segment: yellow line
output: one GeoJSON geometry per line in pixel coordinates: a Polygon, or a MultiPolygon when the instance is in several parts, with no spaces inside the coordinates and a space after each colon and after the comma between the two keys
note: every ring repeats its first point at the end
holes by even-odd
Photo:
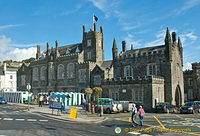
{"type": "Polygon", "coordinates": [[[178,115],[175,115],[179,118],[181,119],[184,118],[178,115]]]}
{"type": "Polygon", "coordinates": [[[159,121],[155,116],[153,116],[162,127],[162,128],[166,129],[165,128],[161,122],[160,123],[160,119],[159,121]]]}

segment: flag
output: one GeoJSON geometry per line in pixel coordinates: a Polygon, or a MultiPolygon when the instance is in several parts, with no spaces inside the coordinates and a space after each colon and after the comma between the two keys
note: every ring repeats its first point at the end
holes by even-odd
{"type": "Polygon", "coordinates": [[[94,14],[93,16],[93,20],[97,22],[98,20],[98,19],[94,14]]]}

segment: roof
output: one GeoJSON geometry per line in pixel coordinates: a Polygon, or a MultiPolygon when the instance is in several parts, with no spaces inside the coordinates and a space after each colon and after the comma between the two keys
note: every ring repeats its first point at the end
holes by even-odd
{"type": "Polygon", "coordinates": [[[109,70],[112,64],[112,61],[110,60],[108,61],[103,61],[102,65],[100,66],[103,67],[105,69],[109,68],[109,70]]]}
{"type": "MultiPolygon", "coordinates": [[[[60,55],[60,56],[68,54],[77,53],[82,52],[82,43],[78,43],[76,44],[68,45],[60,47],[58,47],[58,51],[60,55]]],[[[49,49],[50,54],[52,51],[55,52],[56,48],[51,48],[53,49],[49,49]]],[[[42,54],[46,54],[46,50],[47,51],[46,49],[42,54]]]]}
{"type": "Polygon", "coordinates": [[[165,45],[159,45],[161,46],[156,46],[144,48],[129,50],[128,50],[122,54],[122,56],[131,54],[135,54],[143,52],[148,52],[146,53],[150,52],[164,49],[165,47],[165,45]]]}

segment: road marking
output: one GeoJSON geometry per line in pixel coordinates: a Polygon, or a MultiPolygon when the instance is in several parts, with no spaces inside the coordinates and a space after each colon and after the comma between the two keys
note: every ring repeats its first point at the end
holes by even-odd
{"type": "Polygon", "coordinates": [[[26,119],[14,119],[17,121],[24,121],[26,119]]]}
{"type": "Polygon", "coordinates": [[[38,120],[44,122],[48,122],[48,120],[38,120]]]}
{"type": "Polygon", "coordinates": [[[38,121],[35,119],[27,119],[27,121],[38,121]]]}
{"type": "Polygon", "coordinates": [[[175,115],[179,118],[181,119],[184,118],[178,115],[175,115]]]}
{"type": "Polygon", "coordinates": [[[162,128],[166,129],[165,128],[161,122],[160,123],[160,119],[159,121],[155,116],[153,116],[162,127],[162,128]]]}
{"type": "Polygon", "coordinates": [[[13,118],[5,118],[2,120],[13,120],[13,118]]]}

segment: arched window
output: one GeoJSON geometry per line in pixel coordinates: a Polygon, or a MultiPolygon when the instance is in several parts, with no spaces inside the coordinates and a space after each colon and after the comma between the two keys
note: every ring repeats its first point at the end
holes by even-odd
{"type": "Polygon", "coordinates": [[[49,79],[54,79],[55,78],[54,73],[54,66],[50,66],[49,68],[49,72],[48,76],[49,74],[49,79]]]}
{"type": "Polygon", "coordinates": [[[74,64],[73,63],[69,63],[67,66],[67,77],[70,78],[74,78],[74,64]]]}
{"type": "Polygon", "coordinates": [[[130,65],[128,65],[124,67],[124,77],[132,77],[133,75],[133,70],[130,65]]]}
{"type": "Polygon", "coordinates": [[[38,81],[39,76],[38,72],[38,68],[33,68],[32,74],[33,76],[33,81],[38,81]]]}
{"type": "Polygon", "coordinates": [[[64,79],[64,65],[60,64],[58,66],[58,74],[57,72],[58,79],[64,79]]]}
{"type": "Polygon", "coordinates": [[[40,80],[45,80],[46,78],[46,67],[44,66],[40,68],[40,80]]]}

